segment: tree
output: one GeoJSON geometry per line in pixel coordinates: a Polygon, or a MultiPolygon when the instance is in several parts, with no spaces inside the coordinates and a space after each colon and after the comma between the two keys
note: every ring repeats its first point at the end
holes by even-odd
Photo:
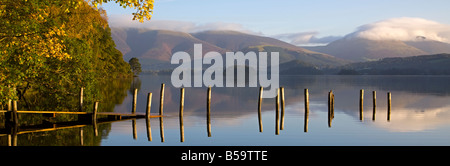
{"type": "Polygon", "coordinates": [[[139,59],[138,59],[134,57],[130,59],[129,62],[131,69],[135,76],[140,75],[138,74],[142,71],[141,69],[141,65],[139,61],[139,59]]]}
{"type": "Polygon", "coordinates": [[[32,88],[41,89],[52,90],[49,92],[64,91],[68,87],[75,85],[86,84],[98,76],[109,76],[129,72],[129,66],[123,61],[121,53],[115,49],[115,45],[111,38],[105,11],[97,8],[98,4],[112,1],[126,8],[133,8],[137,10],[133,15],[133,19],[141,22],[145,19],[150,20],[153,8],[153,0],[87,0],[33,0],[0,0],[0,104],[9,99],[17,100],[28,88],[32,88]]]}

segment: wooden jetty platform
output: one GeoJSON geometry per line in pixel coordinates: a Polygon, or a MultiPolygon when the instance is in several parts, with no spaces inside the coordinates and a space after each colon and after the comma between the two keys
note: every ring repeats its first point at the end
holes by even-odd
{"type": "Polygon", "coordinates": [[[67,114],[71,115],[78,116],[78,118],[74,123],[73,121],[63,122],[64,123],[89,124],[96,124],[98,120],[105,121],[110,121],[126,119],[149,118],[155,118],[162,117],[162,114],[156,115],[150,115],[151,99],[151,92],[147,102],[147,108],[145,113],[136,113],[137,89],[134,89],[132,110],[131,113],[104,112],[99,112],[98,109],[99,101],[94,102],[93,106],[93,110],[90,112],[83,111],[83,94],[84,88],[81,88],[80,93],[80,103],[78,111],[46,111],[22,110],[18,110],[17,101],[9,100],[7,110],[0,110],[0,115],[4,115],[6,120],[5,121],[5,126],[9,127],[13,127],[18,125],[19,118],[19,114],[50,114],[54,117],[59,114],[67,114]]]}
{"type": "MultiPolygon", "coordinates": [[[[139,118],[147,118],[148,122],[152,118],[160,118],[161,141],[164,142],[163,112],[164,98],[164,90],[165,84],[161,84],[159,114],[155,115],[150,115],[152,94],[148,92],[146,109],[145,113],[136,113],[137,94],[138,90],[134,90],[132,107],[130,113],[106,112],[99,112],[98,107],[99,101],[93,102],[93,109],[89,112],[83,111],[83,87],[80,92],[80,103],[78,111],[71,112],[67,111],[33,111],[17,110],[17,101],[13,101],[9,100],[7,110],[0,110],[0,116],[5,116],[5,128],[0,129],[0,136],[6,135],[11,136],[16,136],[19,134],[48,131],[69,128],[80,128],[91,124],[97,137],[97,124],[108,123],[125,120],[133,120],[133,136],[136,136],[135,120],[139,118]],[[52,114],[54,118],[57,115],[62,114],[78,116],[78,120],[61,122],[40,124],[28,126],[22,126],[18,124],[19,118],[19,114],[52,114]]],[[[285,106],[285,94],[284,87],[277,88],[277,94],[275,98],[275,135],[279,135],[284,126],[285,106]],[[280,114],[281,107],[281,116],[280,114]]],[[[309,103],[310,95],[308,89],[304,89],[304,132],[308,132],[309,115],[310,111],[309,103]]],[[[184,142],[184,128],[183,121],[184,103],[185,89],[181,87],[180,94],[180,110],[179,114],[180,122],[180,142],[184,142]]],[[[206,112],[208,138],[211,137],[211,86],[207,88],[206,112]]],[[[334,117],[335,96],[332,89],[328,94],[328,127],[331,128],[334,117]]],[[[263,132],[261,111],[263,87],[259,87],[258,110],[259,132],[263,132]]],[[[362,123],[364,118],[363,114],[364,98],[364,89],[361,88],[359,102],[359,118],[362,123]]],[[[391,92],[387,92],[387,120],[389,123],[391,116],[391,92]]],[[[376,91],[373,91],[373,111],[372,120],[375,120],[376,106],[376,91]]],[[[147,122],[149,141],[151,141],[151,133],[150,124],[147,122]]]]}
{"type": "MultiPolygon", "coordinates": [[[[96,112],[97,116],[100,115],[110,117],[107,119],[123,119],[140,118],[144,118],[148,115],[141,113],[127,113],[107,112],[96,112]]],[[[73,112],[53,111],[20,111],[20,110],[16,112],[20,114],[64,114],[81,115],[85,115],[86,117],[90,117],[94,115],[94,113],[82,112],[73,112]]],[[[148,117],[153,118],[157,118],[163,116],[161,115],[151,115],[148,117]]],[[[10,111],[4,110],[0,110],[0,113],[6,113],[10,111]]]]}

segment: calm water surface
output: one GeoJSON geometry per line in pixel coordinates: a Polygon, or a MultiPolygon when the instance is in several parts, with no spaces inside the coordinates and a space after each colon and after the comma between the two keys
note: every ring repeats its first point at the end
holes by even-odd
{"type": "MultiPolygon", "coordinates": [[[[164,118],[151,118],[149,122],[145,119],[129,120],[99,125],[99,136],[93,136],[92,126],[88,125],[83,127],[36,133],[22,134],[18,135],[18,145],[54,145],[51,140],[58,140],[58,145],[95,145],[108,146],[113,145],[160,146],[177,145],[181,146],[202,145],[285,145],[289,146],[304,145],[450,145],[450,86],[450,77],[446,76],[280,76],[280,86],[285,87],[286,95],[286,106],[284,123],[284,130],[279,131],[279,135],[275,135],[275,99],[264,99],[262,106],[263,133],[259,131],[259,127],[257,110],[258,88],[212,88],[211,123],[211,137],[208,138],[206,114],[206,88],[186,88],[184,115],[184,142],[180,142],[179,103],[179,89],[171,86],[169,76],[140,75],[139,79],[135,79],[132,87],[138,88],[137,112],[145,112],[147,93],[152,91],[153,95],[151,114],[159,114],[159,94],[161,83],[166,83],[164,113],[164,118]],[[327,95],[331,89],[335,95],[335,113],[330,128],[328,124],[327,95]],[[310,91],[310,109],[308,119],[308,129],[305,133],[305,117],[303,91],[306,87],[310,91]],[[363,120],[360,120],[359,101],[359,89],[365,89],[363,120]],[[390,121],[387,120],[387,92],[392,92],[392,107],[390,121]],[[377,91],[377,103],[375,121],[373,118],[372,91],[377,91]],[[52,132],[61,132],[53,135],[52,132]],[[66,138],[62,133],[67,133],[66,138]]],[[[128,95],[121,104],[115,105],[114,112],[131,112],[131,105],[132,99],[131,90],[127,90],[128,95]]]]}

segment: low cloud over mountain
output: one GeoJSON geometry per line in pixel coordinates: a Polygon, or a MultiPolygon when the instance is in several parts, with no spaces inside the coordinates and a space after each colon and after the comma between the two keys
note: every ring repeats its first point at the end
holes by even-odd
{"type": "Polygon", "coordinates": [[[300,46],[315,45],[325,45],[329,43],[339,39],[343,37],[341,36],[334,36],[318,37],[316,36],[320,33],[318,32],[301,32],[297,33],[290,33],[275,35],[271,37],[273,37],[290,43],[294,45],[300,46]]]}
{"type": "Polygon", "coordinates": [[[450,53],[450,25],[447,25],[432,21],[420,18],[415,18],[403,17],[401,18],[394,18],[360,26],[356,31],[347,35],[343,38],[332,42],[325,46],[311,47],[307,47],[307,49],[335,56],[335,57],[354,61],[369,61],[378,60],[382,58],[395,57],[404,57],[433,54],[446,53],[450,53]]]}
{"type": "Polygon", "coordinates": [[[434,21],[428,20],[422,18],[400,17],[402,18],[395,18],[384,20],[377,22],[364,25],[358,27],[356,31],[346,36],[348,38],[360,38],[372,40],[389,40],[412,41],[420,40],[424,39],[437,41],[446,43],[450,43],[450,25],[442,24],[434,21]]]}
{"type": "Polygon", "coordinates": [[[218,22],[214,22],[199,24],[192,22],[187,21],[169,20],[153,20],[142,23],[135,21],[131,20],[128,16],[120,15],[115,15],[109,19],[109,23],[111,27],[120,28],[137,28],[142,29],[163,30],[176,31],[188,33],[203,32],[201,31],[216,30],[218,31],[225,30],[235,31],[252,34],[257,34],[261,35],[261,34],[250,30],[245,28],[243,25],[236,23],[218,22]]]}

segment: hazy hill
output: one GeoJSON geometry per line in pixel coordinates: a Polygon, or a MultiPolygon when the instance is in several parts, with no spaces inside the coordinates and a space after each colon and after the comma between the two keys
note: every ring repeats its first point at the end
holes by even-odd
{"type": "MultiPolygon", "coordinates": [[[[431,54],[427,52],[413,46],[413,44],[409,45],[406,43],[401,41],[385,40],[371,40],[359,38],[344,38],[339,40],[332,42],[325,46],[313,47],[305,47],[311,50],[328,54],[332,55],[336,57],[357,62],[378,60],[383,58],[392,57],[404,57],[431,54]]],[[[433,48],[430,45],[429,48],[433,48]]]]}
{"type": "Polygon", "coordinates": [[[245,48],[252,46],[256,46],[265,45],[275,46],[289,49],[294,50],[301,50],[307,52],[311,52],[311,51],[304,49],[282,41],[273,38],[254,35],[233,31],[206,31],[192,34],[194,36],[202,40],[231,51],[238,51],[245,48]]]}
{"type": "Polygon", "coordinates": [[[250,51],[259,52],[279,52],[280,56],[280,63],[288,62],[294,60],[300,60],[320,67],[327,66],[338,66],[347,63],[348,61],[336,58],[327,54],[321,53],[316,52],[299,47],[273,38],[247,34],[239,32],[231,31],[207,31],[203,32],[195,33],[192,35],[202,40],[216,45],[222,48],[232,51],[241,51],[245,53],[250,51]]]}
{"type": "Polygon", "coordinates": [[[437,41],[429,40],[422,40],[420,41],[414,41],[404,42],[408,45],[412,46],[421,50],[429,54],[435,54],[446,53],[450,53],[450,44],[437,41]]]}
{"type": "Polygon", "coordinates": [[[379,61],[365,62],[354,63],[346,65],[339,68],[349,71],[353,71],[359,74],[371,74],[394,75],[450,75],[450,54],[436,54],[434,55],[425,55],[408,57],[398,58],[385,58],[379,61]]]}
{"type": "Polygon", "coordinates": [[[332,55],[338,58],[359,62],[378,60],[383,58],[394,57],[408,57],[413,56],[435,54],[446,53],[450,53],[450,44],[418,37],[415,41],[405,41],[383,40],[372,40],[360,38],[355,38],[347,37],[342,39],[334,41],[325,46],[309,47],[304,47],[310,50],[327,54],[332,55]]]}
{"type": "Polygon", "coordinates": [[[280,63],[298,59],[318,66],[338,66],[346,63],[347,61],[322,53],[315,52],[289,44],[285,42],[272,38],[253,35],[232,31],[209,31],[190,34],[188,33],[163,30],[156,30],[136,29],[132,28],[126,29],[114,28],[112,31],[112,36],[116,43],[117,47],[124,55],[126,61],[132,57],[136,57],[140,60],[143,69],[166,69],[176,67],[176,65],[170,65],[171,56],[178,51],[186,51],[193,57],[193,47],[195,43],[203,43],[203,53],[211,51],[216,51],[224,55],[225,52],[230,51],[234,52],[241,51],[245,53],[249,51],[262,51],[271,52],[275,51],[280,52],[280,63]]]}

